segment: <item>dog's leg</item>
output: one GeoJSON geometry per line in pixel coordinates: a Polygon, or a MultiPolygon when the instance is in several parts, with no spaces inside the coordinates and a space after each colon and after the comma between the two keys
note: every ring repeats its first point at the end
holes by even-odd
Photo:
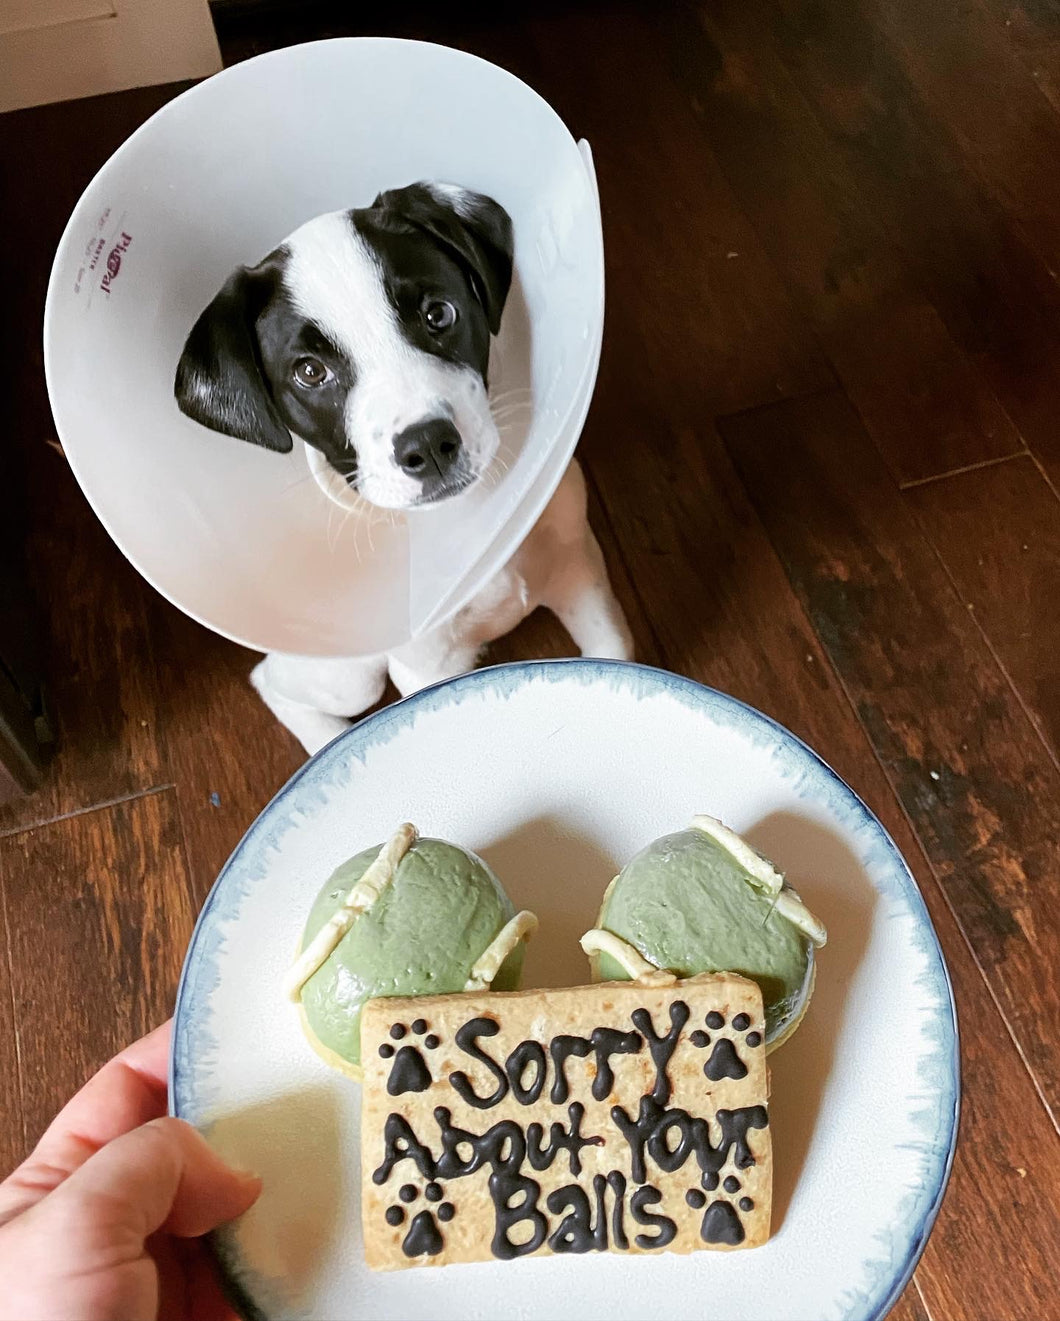
{"type": "Polygon", "coordinates": [[[442,650],[431,649],[427,655],[419,654],[407,650],[391,655],[389,662],[389,673],[394,684],[403,697],[430,686],[474,669],[477,663],[480,648],[476,646],[455,646],[442,650]]]}
{"type": "Polygon", "coordinates": [[[375,704],[383,694],[387,673],[385,657],[350,659],[313,659],[270,654],[255,668],[250,677],[251,683],[278,720],[298,739],[309,755],[313,755],[350,726],[349,716],[355,716],[375,704]]]}
{"type": "Polygon", "coordinates": [[[625,615],[611,587],[603,555],[595,536],[587,524],[579,547],[571,547],[561,565],[554,574],[542,596],[542,603],[554,612],[567,629],[583,656],[630,661],[633,657],[633,640],[625,615]]]}

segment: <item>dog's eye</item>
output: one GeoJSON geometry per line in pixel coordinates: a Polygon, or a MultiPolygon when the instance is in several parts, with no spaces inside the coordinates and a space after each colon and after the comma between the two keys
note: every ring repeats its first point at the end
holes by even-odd
{"type": "Polygon", "coordinates": [[[423,316],[429,329],[433,332],[441,332],[449,329],[456,324],[458,314],[456,308],[450,303],[443,300],[433,299],[425,302],[423,306],[423,316]]]}
{"type": "Polygon", "coordinates": [[[295,382],[303,386],[313,387],[324,383],[328,377],[328,371],[324,364],[314,357],[303,357],[296,361],[293,370],[295,382]]]}

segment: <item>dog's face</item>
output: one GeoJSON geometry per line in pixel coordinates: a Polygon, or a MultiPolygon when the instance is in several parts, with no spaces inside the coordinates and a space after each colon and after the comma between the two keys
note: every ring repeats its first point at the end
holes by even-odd
{"type": "Polygon", "coordinates": [[[497,451],[498,437],[487,395],[490,336],[497,333],[512,274],[512,230],[508,214],[490,198],[447,186],[419,184],[379,196],[371,208],[325,215],[308,222],[256,267],[237,270],[200,318],[188,338],[176,373],[175,396],[184,413],[214,430],[282,452],[292,449],[292,434],[318,449],[338,473],[371,503],[388,508],[407,508],[448,498],[469,486],[485,471],[497,451]]]}

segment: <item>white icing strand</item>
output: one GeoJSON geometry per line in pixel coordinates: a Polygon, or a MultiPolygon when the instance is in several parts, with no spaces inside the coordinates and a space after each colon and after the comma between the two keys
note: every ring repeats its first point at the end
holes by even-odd
{"type": "Polygon", "coordinates": [[[464,987],[465,992],[483,991],[489,988],[504,962],[520,941],[528,939],[537,929],[539,924],[536,915],[526,910],[520,912],[505,925],[472,967],[470,975],[464,987]]]}
{"type": "Polygon", "coordinates": [[[341,905],[302,952],[283,980],[283,990],[288,999],[299,1003],[304,985],[328,959],[358,917],[369,910],[393,879],[399,864],[418,838],[416,827],[406,823],[399,828],[352,887],[341,905]]]}
{"type": "Polygon", "coordinates": [[[586,955],[605,954],[611,957],[636,981],[645,986],[664,986],[674,984],[678,979],[673,972],[657,968],[646,960],[634,947],[623,939],[604,929],[591,929],[581,937],[580,944],[586,955]]]}
{"type": "Polygon", "coordinates": [[[776,909],[809,938],[818,949],[827,943],[827,930],[821,921],[808,910],[795,891],[786,885],[777,898],[776,909]]]}
{"type": "Polygon", "coordinates": [[[811,940],[816,947],[822,947],[827,941],[827,929],[807,908],[793,889],[786,883],[782,874],[766,859],[761,856],[736,834],[722,823],[707,815],[693,816],[692,827],[708,835],[734,858],[774,899],[774,908],[811,940]]]}
{"type": "Polygon", "coordinates": [[[707,815],[695,815],[692,821],[692,826],[711,837],[763,886],[770,895],[779,894],[784,882],[783,875],[769,862],[748,845],[741,837],[718,820],[707,815]]]}

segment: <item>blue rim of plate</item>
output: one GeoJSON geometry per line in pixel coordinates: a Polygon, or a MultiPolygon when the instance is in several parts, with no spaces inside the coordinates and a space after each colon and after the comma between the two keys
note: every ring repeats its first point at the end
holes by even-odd
{"type": "MultiPolygon", "coordinates": [[[[882,824],[856,792],[815,751],[777,721],[736,698],[682,676],[633,662],[571,658],[510,663],[481,669],[432,685],[363,719],[337,737],[296,772],[265,807],[241,839],[210,890],[194,928],[178,986],[169,1064],[170,1112],[179,1117],[187,1113],[192,1099],[195,1050],[189,1043],[199,999],[208,1000],[209,991],[195,987],[207,969],[206,934],[227,882],[237,874],[241,860],[265,835],[267,819],[299,788],[327,782],[333,766],[390,739],[414,722],[417,714],[453,705],[487,690],[507,695],[537,677],[554,682],[577,675],[586,684],[602,680],[620,683],[640,694],[664,692],[700,712],[706,710],[723,724],[756,730],[758,743],[768,742],[802,762],[804,771],[816,772],[877,837],[877,844],[889,857],[902,894],[918,924],[928,955],[933,957],[937,999],[933,1068],[941,1085],[934,1109],[944,1136],[932,1142],[935,1164],[923,1174],[918,1194],[908,1194],[902,1229],[883,1241],[888,1250],[876,1265],[876,1284],[845,1300],[846,1321],[883,1321],[907,1285],[924,1250],[942,1202],[954,1159],[960,1115],[960,1058],[958,1024],[951,982],[942,949],[920,890],[901,853],[882,824]]],[[[210,1236],[225,1291],[248,1321],[274,1321],[246,1291],[236,1254],[210,1236]]]]}

